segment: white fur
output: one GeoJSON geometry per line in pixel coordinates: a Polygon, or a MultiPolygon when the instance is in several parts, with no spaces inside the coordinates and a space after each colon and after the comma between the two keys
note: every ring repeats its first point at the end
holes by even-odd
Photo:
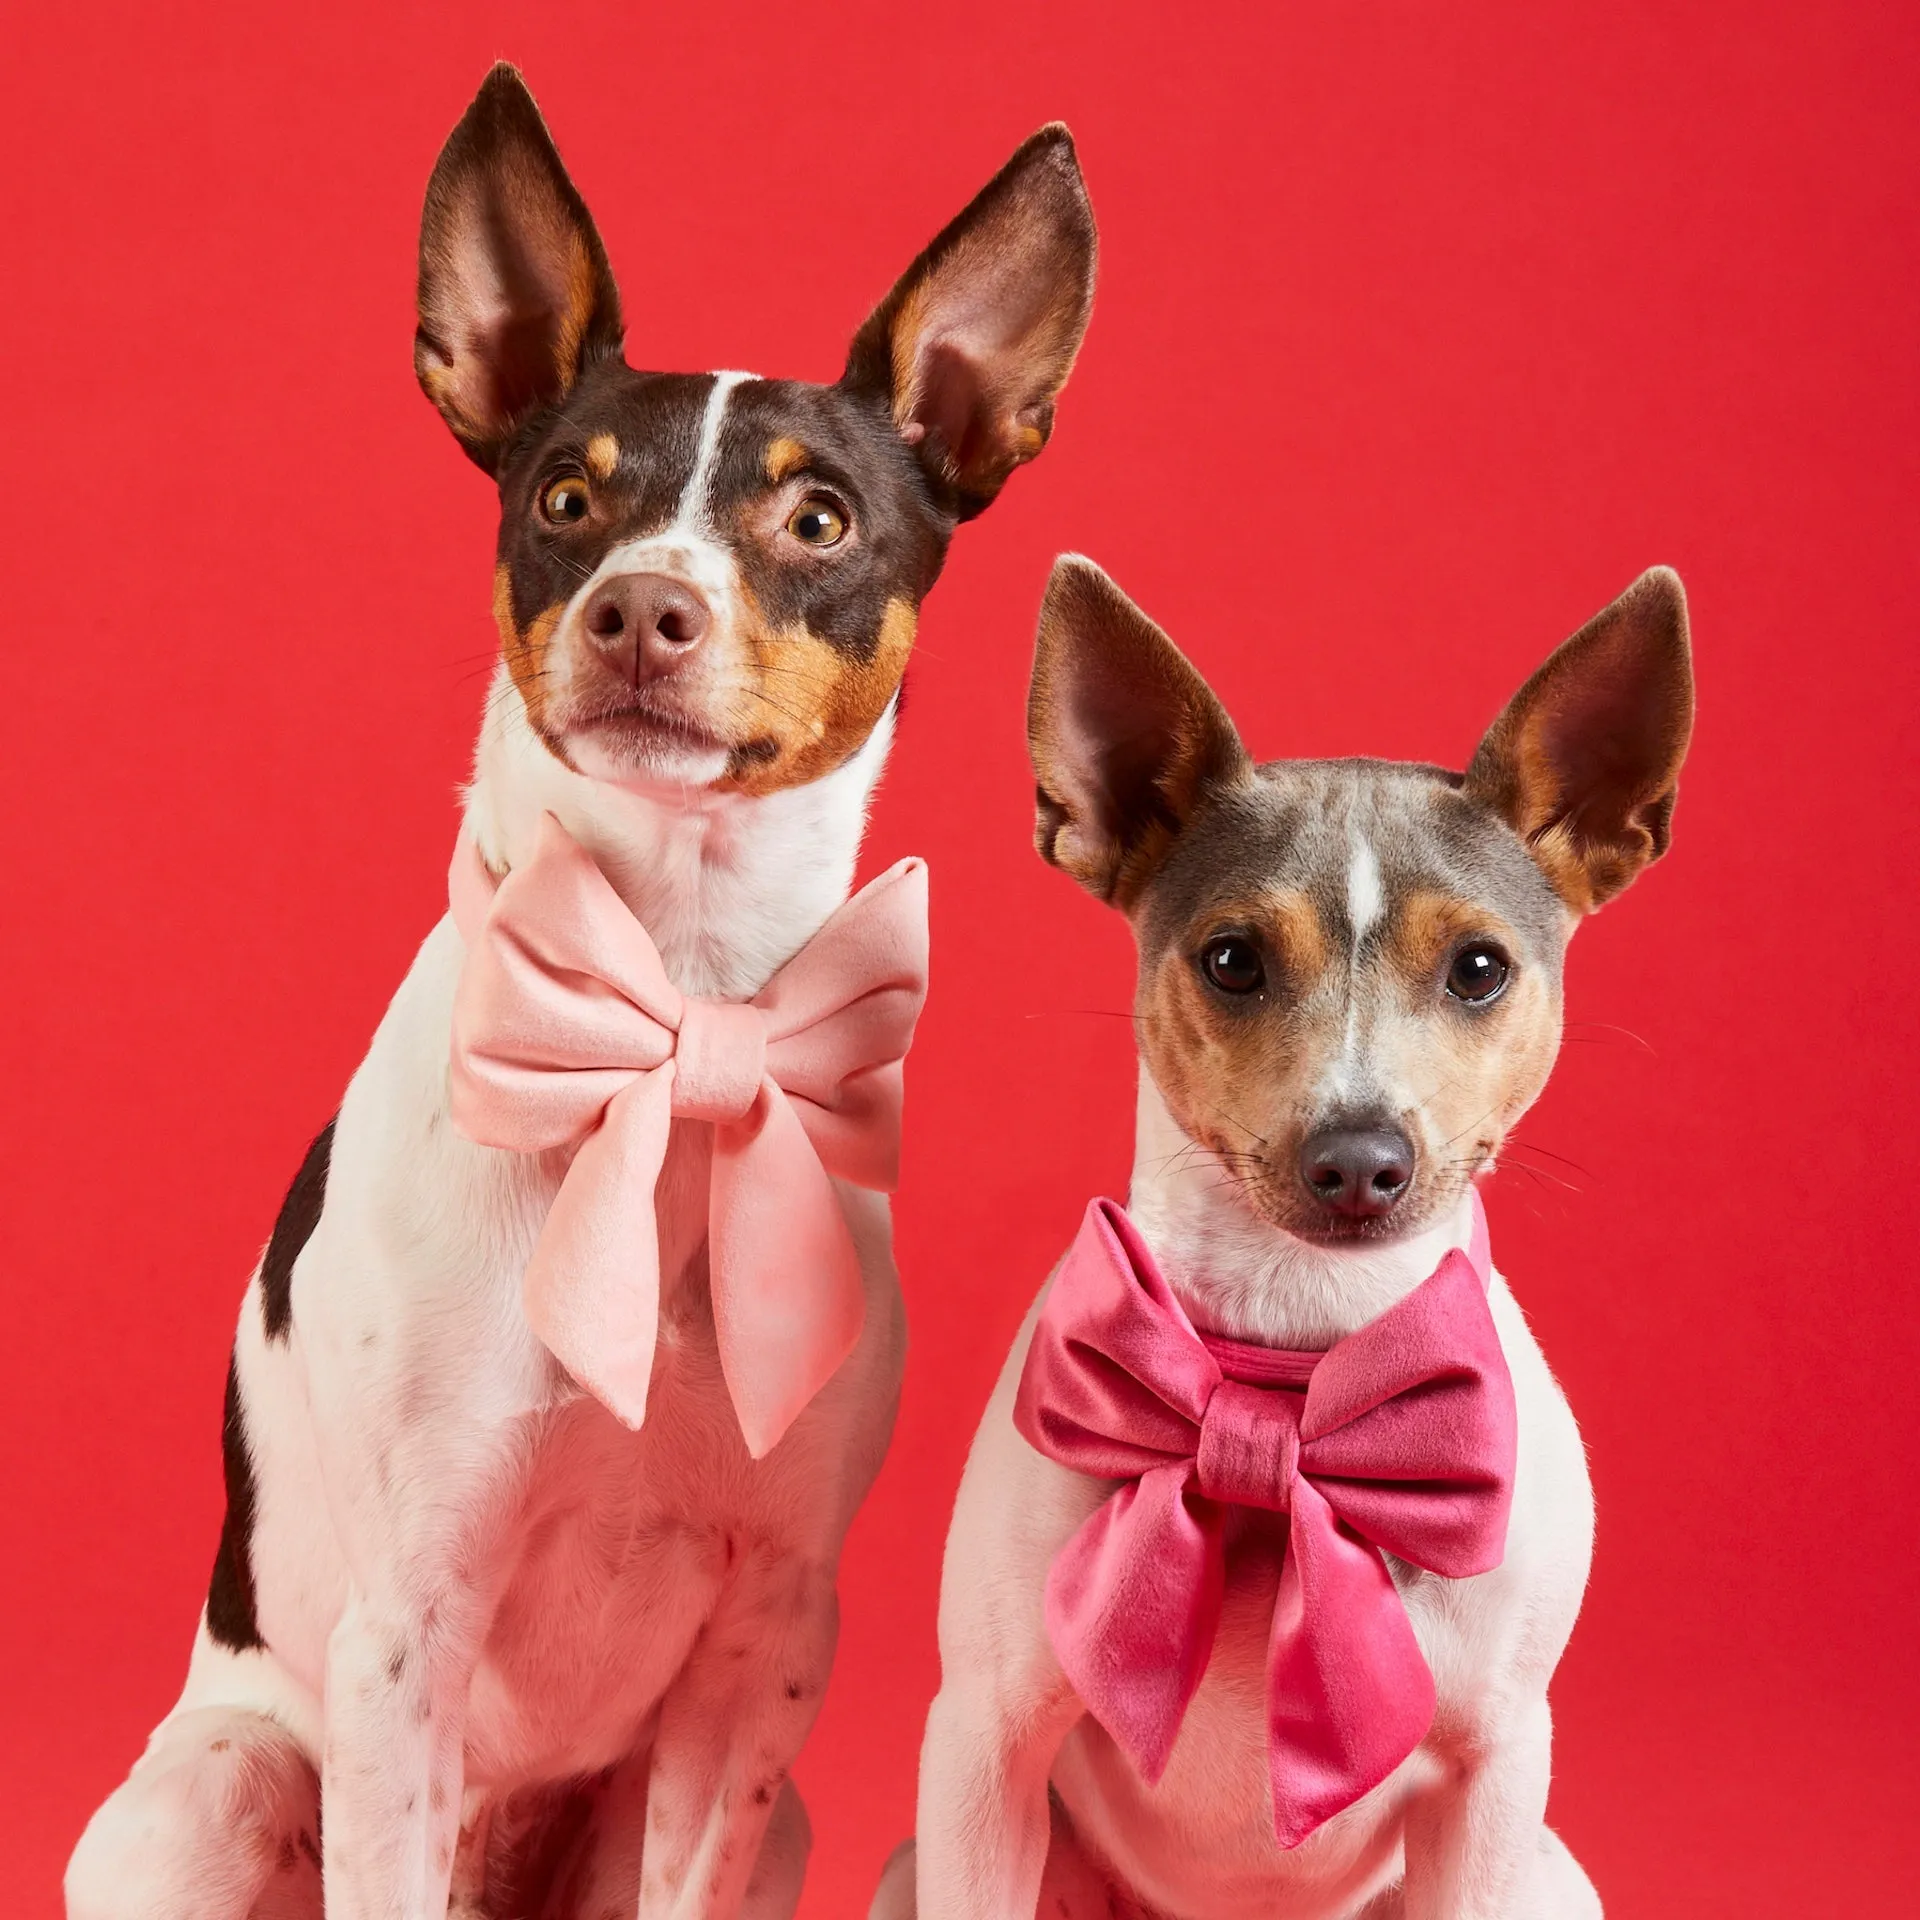
{"type": "MultiPolygon", "coordinates": [[[[319,1915],[314,1791],[323,1783],[327,1920],[442,1920],[482,1897],[488,1841],[535,1787],[596,1775],[595,1852],[579,1912],[636,1911],[646,1920],[780,1920],[798,1897],[806,1821],[785,1775],[820,1705],[836,1634],[835,1570],[845,1529],[882,1459],[897,1399],[905,1336],[884,1198],[841,1189],[866,1277],[867,1319],[858,1348],[766,1460],[749,1460],[717,1364],[704,1248],[709,1128],[677,1122],[658,1189],[663,1285],[659,1349],[644,1428],[632,1435],[564,1376],[528,1331],[520,1279],[566,1162],[475,1147],[449,1124],[446,1091],[450,1011],[464,947],[442,918],[399,988],[341,1107],[323,1215],[294,1268],[291,1338],[266,1340],[257,1277],[242,1303],[235,1351],[259,1503],[251,1554],[264,1650],[233,1653],[199,1631],[184,1692],[128,1781],[94,1817],[67,1875],[72,1920],[243,1920],[250,1914],[319,1915]]],[[[814,784],[752,800],[660,779],[617,786],[567,770],[539,741],[504,674],[491,699],[466,816],[488,861],[508,867],[528,850],[542,812],[554,811],[651,931],[677,984],[691,993],[745,998],[803,945],[847,894],[868,802],[892,736],[891,713],[849,763],[814,784]]]]}
{"type": "MultiPolygon", "coordinates": [[[[1264,1671],[1271,1594],[1231,1584],[1212,1664],[1185,1718],[1168,1774],[1150,1789],[1080,1706],[1055,1662],[1041,1613],[1045,1577],[1055,1553],[1112,1489],[1045,1459],[1013,1427],[1012,1404],[1039,1303],[1018,1336],[973,1444],[949,1536],[940,1607],[942,1687],[929,1716],[919,1792],[917,1868],[892,1865],[873,1909],[877,1920],[912,1914],[923,1920],[1030,1920],[1045,1889],[1045,1920],[1095,1920],[1140,1908],[1180,1920],[1590,1920],[1600,1909],[1585,1876],[1543,1822],[1549,1771],[1547,1684],[1574,1621],[1589,1564],[1593,1512],[1584,1456],[1572,1417],[1504,1281],[1495,1276],[1490,1300],[1519,1401],[1519,1463],[1505,1563],[1495,1572],[1452,1582],[1394,1562],[1395,1578],[1436,1681],[1439,1705],[1429,1738],[1390,1779],[1288,1853],[1273,1840],[1265,1750],[1264,1671]]],[[[1222,1167],[1181,1132],[1143,1066],[1131,1210],[1148,1245],[1198,1325],[1275,1345],[1318,1348],[1366,1323],[1417,1285],[1468,1232],[1468,1209],[1402,1244],[1351,1251],[1311,1247],[1264,1224],[1244,1205],[1222,1167]]]]}
{"type": "Polygon", "coordinates": [[[1356,956],[1361,943],[1383,914],[1385,903],[1381,872],[1374,848],[1356,828],[1352,834],[1350,860],[1347,878],[1347,910],[1356,956]]]}

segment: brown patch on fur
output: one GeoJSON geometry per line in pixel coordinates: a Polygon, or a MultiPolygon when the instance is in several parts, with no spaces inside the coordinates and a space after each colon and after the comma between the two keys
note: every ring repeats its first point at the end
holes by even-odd
{"type": "Polygon", "coordinates": [[[917,626],[916,610],[904,599],[889,600],[874,650],[865,661],[802,627],[765,628],[750,605],[743,674],[752,693],[741,696],[736,729],[745,737],[720,785],[743,794],[759,795],[813,781],[842,763],[867,739],[900,684],[917,626]]]}
{"type": "Polygon", "coordinates": [[[763,469],[769,484],[777,485],[809,464],[810,456],[807,449],[796,439],[782,435],[770,442],[765,451],[763,469]]]}
{"type": "Polygon", "coordinates": [[[493,609],[501,640],[504,659],[534,729],[552,747],[554,743],[544,724],[546,697],[545,669],[548,651],[566,608],[561,602],[542,610],[523,630],[514,619],[509,571],[504,565],[496,568],[493,609]]]}
{"type": "Polygon", "coordinates": [[[612,433],[600,433],[590,438],[585,449],[585,461],[590,473],[603,481],[611,477],[618,464],[620,449],[618,439],[612,433]]]}

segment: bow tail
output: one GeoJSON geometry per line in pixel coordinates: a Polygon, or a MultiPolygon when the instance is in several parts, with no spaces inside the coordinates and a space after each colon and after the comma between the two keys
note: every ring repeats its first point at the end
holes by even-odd
{"type": "Polygon", "coordinates": [[[1434,1682],[1383,1557],[1375,1546],[1343,1527],[1322,1495],[1302,1476],[1293,1480],[1289,1548],[1280,1579],[1269,1651],[1269,1748],[1276,1836],[1283,1848],[1298,1846],[1317,1827],[1379,1784],[1416,1748],[1431,1726],[1435,1703],[1434,1682]]]}
{"type": "Polygon", "coordinates": [[[571,1376],[630,1428],[639,1428],[645,1413],[658,1325],[659,1257],[653,1194],[670,1131],[671,1070],[643,1074],[608,1103],[599,1127],[581,1144],[555,1198],[524,1279],[525,1308],[533,1331],[571,1376]]]}
{"type": "Polygon", "coordinates": [[[1170,1761],[1182,1717],[1204,1673],[1216,1637],[1224,1585],[1222,1512],[1211,1502],[1186,1498],[1186,1463],[1152,1469],[1108,1498],[1055,1556],[1045,1588],[1045,1618],[1057,1659],[1084,1705],[1151,1784],[1159,1781],[1170,1761]]]}
{"type": "Polygon", "coordinates": [[[764,1457],[857,1345],[865,1319],[865,1289],[860,1262],[834,1187],[786,1094],[768,1080],[748,1121],[716,1126],[711,1187],[709,1258],[719,1359],[749,1452],[755,1460],[764,1457]]]}

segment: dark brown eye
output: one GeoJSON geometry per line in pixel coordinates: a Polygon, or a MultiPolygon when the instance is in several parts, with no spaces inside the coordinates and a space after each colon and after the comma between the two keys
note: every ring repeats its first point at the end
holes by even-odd
{"type": "Polygon", "coordinates": [[[1476,942],[1461,949],[1453,958],[1446,980],[1446,991],[1458,1000],[1472,1004],[1483,1004],[1497,997],[1507,984],[1511,970],[1510,963],[1498,948],[1488,943],[1476,942]]]}
{"type": "Polygon", "coordinates": [[[590,511],[591,501],[587,483],[577,476],[567,476],[550,483],[542,493],[540,504],[542,514],[551,523],[558,525],[571,525],[583,520],[590,511]]]}
{"type": "Polygon", "coordinates": [[[848,524],[845,514],[833,501],[822,495],[812,494],[801,501],[786,523],[787,531],[804,544],[821,550],[837,545],[845,536],[848,524]]]}
{"type": "Polygon", "coordinates": [[[1222,992],[1238,996],[1249,995],[1259,990],[1265,983],[1264,968],[1258,951],[1248,938],[1237,935],[1223,935],[1213,939],[1203,949],[1200,957],[1202,970],[1208,981],[1222,992]]]}

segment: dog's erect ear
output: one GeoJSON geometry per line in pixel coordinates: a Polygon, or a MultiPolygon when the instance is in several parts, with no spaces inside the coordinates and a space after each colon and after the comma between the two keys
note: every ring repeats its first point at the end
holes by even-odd
{"type": "Polygon", "coordinates": [[[1618,894],[1669,845],[1678,776],[1691,734],[1694,701],[1685,597],[1678,575],[1655,567],[1558,649],[1522,688],[1484,738],[1466,773],[1465,793],[1497,810],[1523,839],[1560,896],[1576,913],[1593,911],[1618,894]]]}
{"type": "Polygon", "coordinates": [[[1012,470],[1041,451],[1051,432],[1056,397],[1068,377],[1086,328],[1093,294],[1097,234],[1070,134],[1058,123],[1033,134],[964,211],[937,236],[863,325],[852,343],[842,385],[879,397],[936,481],[950,495],[958,519],[970,518],[991,502],[1012,470]]]}
{"type": "Polygon", "coordinates": [[[1130,909],[1207,790],[1236,783],[1251,771],[1250,760],[1219,700],[1175,645],[1093,562],[1071,554],[1056,561],[1042,605],[1028,712],[1029,746],[1037,782],[1035,841],[1040,854],[1100,898],[1130,909]]]}
{"type": "Polygon", "coordinates": [[[474,461],[492,473],[515,428],[532,413],[564,396],[590,359],[619,351],[623,332],[618,293],[588,211],[565,171],[532,97],[514,67],[496,64],[441,152],[428,186],[421,231],[415,369],[423,387],[474,461]]]}

